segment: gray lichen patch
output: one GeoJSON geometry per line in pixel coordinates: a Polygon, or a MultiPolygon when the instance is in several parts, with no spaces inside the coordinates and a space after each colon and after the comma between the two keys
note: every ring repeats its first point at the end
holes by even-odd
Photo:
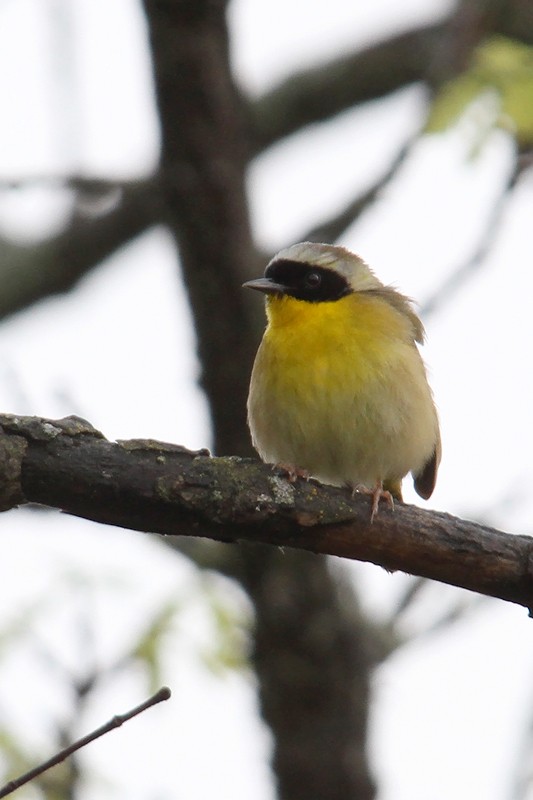
{"type": "Polygon", "coordinates": [[[268,482],[272,491],[273,498],[276,504],[287,506],[293,506],[295,502],[295,489],[288,480],[279,476],[274,475],[268,478],[268,482]]]}
{"type": "Polygon", "coordinates": [[[74,415],[56,420],[50,420],[38,417],[22,416],[3,414],[0,418],[0,426],[8,433],[21,435],[29,440],[47,442],[63,434],[70,436],[87,435],[103,439],[103,434],[92,426],[88,421],[74,415]]]}

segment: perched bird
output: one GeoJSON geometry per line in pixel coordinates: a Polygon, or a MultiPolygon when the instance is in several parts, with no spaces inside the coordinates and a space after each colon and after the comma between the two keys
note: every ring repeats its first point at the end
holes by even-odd
{"type": "Polygon", "coordinates": [[[298,475],[312,476],[325,483],[346,486],[372,495],[372,520],[382,497],[393,507],[393,498],[402,500],[401,481],[409,471],[413,474],[415,489],[422,498],[429,499],[435,485],[441,450],[438,417],[417,343],[422,344],[425,331],[408,298],[381,282],[359,256],[340,246],[303,242],[280,251],[267,265],[264,277],[246,282],[244,286],[265,293],[268,324],[254,362],[248,400],[248,418],[253,444],[264,461],[280,465],[293,478],[298,475]]]}

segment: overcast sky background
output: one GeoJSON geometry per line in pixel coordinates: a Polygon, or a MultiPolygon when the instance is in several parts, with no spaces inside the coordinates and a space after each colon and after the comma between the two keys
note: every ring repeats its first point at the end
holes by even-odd
{"type": "MultiPolygon", "coordinates": [[[[213,595],[245,626],[250,613],[245,597],[232,584],[215,576],[209,582],[155,539],[52,514],[41,516],[23,510],[2,515],[0,625],[8,625],[37,604],[36,637],[19,648],[0,648],[0,721],[17,729],[28,748],[48,757],[54,722],[68,716],[71,700],[61,676],[46,670],[38,654],[42,642],[76,673],[87,659],[81,617],[93,630],[96,663],[111,664],[163,602],[180,595],[175,634],[167,639],[163,679],[174,691],[173,699],[89,747],[82,756],[93,777],[85,797],[139,799],[169,797],[273,800],[268,768],[269,736],[257,718],[253,679],[245,673],[211,674],[202,663],[216,636],[211,605],[213,595]]],[[[193,332],[171,237],[162,229],[154,229],[120,252],[65,297],[40,303],[0,326],[0,405],[7,412],[60,416],[74,412],[86,417],[109,438],[153,437],[195,447],[210,446],[207,408],[198,387],[193,332]]],[[[524,609],[485,599],[467,611],[461,621],[439,633],[416,636],[452,607],[459,591],[431,583],[403,626],[415,638],[376,672],[370,749],[383,800],[508,799],[533,705],[533,629],[524,609]]],[[[5,115],[0,131],[0,175],[6,180],[75,174],[128,178],[145,175],[156,165],[159,143],[143,14],[135,0],[5,0],[0,5],[0,103],[5,115]]],[[[441,416],[444,454],[437,490],[427,506],[484,520],[511,532],[528,533],[533,512],[530,350],[532,323],[531,217],[533,179],[530,173],[518,186],[490,257],[454,298],[425,321],[429,340],[424,351],[441,416]]],[[[424,140],[376,205],[341,240],[367,260],[383,281],[392,283],[422,303],[472,251],[511,164],[511,142],[503,132],[492,133],[474,157],[482,119],[490,120],[491,106],[478,105],[453,131],[424,140]]],[[[298,240],[306,229],[334,211],[372,179],[423,117],[425,97],[417,86],[291,138],[258,158],[248,176],[254,228],[259,242],[270,250],[298,240]]],[[[293,70],[446,11],[450,3],[429,0],[305,3],[300,0],[234,0],[230,10],[234,66],[240,82],[253,94],[262,91],[293,70]]],[[[0,193],[0,235],[34,240],[60,228],[69,213],[69,191],[43,183],[0,193]]],[[[79,735],[142,700],[148,691],[141,672],[106,681],[79,723],[79,735]]],[[[359,579],[365,605],[376,615],[390,614],[408,579],[369,565],[349,565],[359,579]]],[[[406,481],[406,500],[416,500],[406,481]]]]}

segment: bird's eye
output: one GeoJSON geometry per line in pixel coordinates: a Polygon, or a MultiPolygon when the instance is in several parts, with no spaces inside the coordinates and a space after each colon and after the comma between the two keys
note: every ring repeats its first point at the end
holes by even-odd
{"type": "Polygon", "coordinates": [[[315,271],[310,271],[312,272],[307,273],[305,277],[305,283],[308,288],[316,288],[320,285],[322,281],[322,277],[320,273],[315,271]]]}

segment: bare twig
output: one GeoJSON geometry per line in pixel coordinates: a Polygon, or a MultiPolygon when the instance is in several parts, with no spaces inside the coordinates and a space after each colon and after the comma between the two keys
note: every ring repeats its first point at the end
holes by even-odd
{"type": "Polygon", "coordinates": [[[102,726],[63,749],[51,758],[0,788],[0,798],[6,797],[14,791],[63,761],[75,752],[100,737],[117,728],[137,715],[157,704],[170,698],[171,692],[168,687],[162,687],[157,693],[133,709],[123,714],[116,715],[102,726]]]}
{"type": "Polygon", "coordinates": [[[518,158],[514,169],[510,174],[506,183],[496,200],[491,212],[488,217],[477,247],[475,251],[468,260],[449,273],[441,285],[420,306],[421,317],[427,317],[452,299],[468,279],[481,268],[496,239],[500,232],[502,219],[505,212],[510,195],[516,186],[523,172],[531,166],[531,155],[518,158]]]}

